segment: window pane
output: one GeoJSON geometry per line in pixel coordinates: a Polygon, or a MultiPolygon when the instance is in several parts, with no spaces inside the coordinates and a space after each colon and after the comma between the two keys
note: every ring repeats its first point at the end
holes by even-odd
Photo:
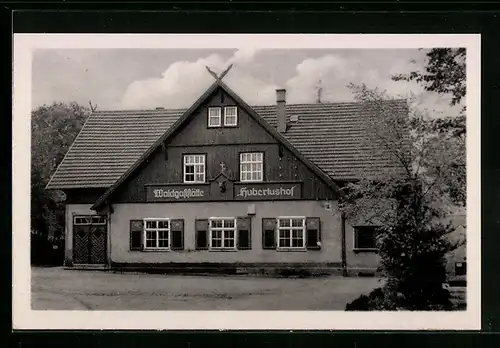
{"type": "Polygon", "coordinates": [[[159,220],[158,223],[158,228],[162,228],[166,229],[169,228],[169,221],[167,220],[159,220]]]}
{"type": "Polygon", "coordinates": [[[280,229],[279,232],[279,238],[284,238],[289,239],[290,233],[290,231],[285,229],[280,229]]]}
{"type": "Polygon", "coordinates": [[[290,247],[290,240],[289,238],[283,239],[280,238],[279,242],[279,246],[282,247],[290,247]]]}
{"type": "Polygon", "coordinates": [[[279,222],[279,226],[282,227],[290,227],[290,219],[280,219],[279,222]]]}
{"type": "Polygon", "coordinates": [[[293,219],[292,222],[292,226],[295,227],[302,227],[303,225],[303,220],[301,219],[293,219]]]}
{"type": "Polygon", "coordinates": [[[195,170],[195,166],[193,165],[186,165],[185,168],[185,173],[188,174],[193,174],[195,170]]]}
{"type": "Polygon", "coordinates": [[[303,247],[302,239],[292,239],[292,247],[303,247]]]}
{"type": "Polygon", "coordinates": [[[359,227],[357,228],[356,229],[356,239],[357,243],[356,247],[359,248],[376,248],[375,231],[375,227],[359,227]]]}
{"type": "Polygon", "coordinates": [[[147,222],[146,220],[146,228],[156,228],[156,221],[152,221],[148,220],[147,222]]]}
{"type": "Polygon", "coordinates": [[[211,220],[211,226],[215,228],[221,228],[222,226],[222,220],[211,220]]]}
{"type": "Polygon", "coordinates": [[[220,116],[221,112],[221,108],[217,107],[210,107],[209,110],[209,115],[212,116],[220,116]]]}
{"type": "Polygon", "coordinates": [[[229,228],[233,228],[235,226],[234,222],[235,221],[231,219],[229,220],[224,220],[224,226],[229,228]]]}
{"type": "Polygon", "coordinates": [[[225,239],[224,242],[224,247],[229,248],[233,248],[234,246],[234,239],[225,239]]]}
{"type": "Polygon", "coordinates": [[[158,247],[164,248],[168,248],[168,231],[159,231],[158,234],[158,247]]]}

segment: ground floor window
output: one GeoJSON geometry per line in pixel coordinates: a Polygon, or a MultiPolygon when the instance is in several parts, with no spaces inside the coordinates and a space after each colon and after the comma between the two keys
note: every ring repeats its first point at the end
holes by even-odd
{"type": "Polygon", "coordinates": [[[160,218],[145,218],[141,219],[130,220],[130,250],[138,251],[145,250],[158,250],[162,251],[179,250],[184,249],[184,219],[160,218]]]}
{"type": "Polygon", "coordinates": [[[376,240],[377,230],[377,226],[354,226],[354,250],[363,251],[377,251],[376,240]]]}
{"type": "Polygon", "coordinates": [[[210,249],[236,249],[236,218],[211,218],[209,226],[210,230],[210,249]]]}
{"type": "Polygon", "coordinates": [[[170,221],[168,218],[156,219],[154,218],[144,219],[144,249],[170,249],[170,221]]]}
{"type": "Polygon", "coordinates": [[[299,248],[301,249],[305,247],[305,217],[279,217],[278,220],[278,248],[299,248]]]}
{"type": "Polygon", "coordinates": [[[321,250],[321,219],[317,217],[283,216],[275,218],[262,218],[262,249],[271,250],[294,251],[317,250],[321,250]]]}

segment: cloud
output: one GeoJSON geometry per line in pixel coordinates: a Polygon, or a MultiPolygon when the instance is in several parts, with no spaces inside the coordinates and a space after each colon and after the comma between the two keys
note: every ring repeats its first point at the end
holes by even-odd
{"type": "Polygon", "coordinates": [[[206,70],[206,65],[219,74],[230,64],[234,65],[233,69],[228,73],[224,80],[234,91],[242,96],[249,104],[272,103],[275,99],[275,89],[278,87],[252,76],[244,66],[252,62],[258,53],[257,49],[243,49],[235,52],[230,58],[225,60],[219,55],[214,54],[197,60],[193,62],[179,61],[172,64],[165,70],[161,77],[135,81],[129,85],[122,99],[122,107],[127,109],[150,108],[161,106],[171,108],[187,108],[213,83],[214,79],[206,70]]]}
{"type": "MultiPolygon", "coordinates": [[[[259,65],[255,58],[263,51],[251,48],[236,50],[233,55],[226,59],[217,54],[213,54],[195,61],[179,61],[168,66],[161,77],[135,81],[129,85],[122,99],[121,107],[131,109],[144,108],[149,109],[160,106],[171,108],[188,108],[213,82],[213,78],[206,70],[206,65],[218,74],[230,64],[235,65],[223,80],[250,105],[274,104],[276,99],[276,88],[287,88],[287,103],[315,103],[318,85],[322,87],[322,101],[327,102],[354,101],[354,96],[347,86],[351,83],[358,85],[364,83],[370,88],[386,90],[389,95],[402,98],[415,94],[420,96],[417,102],[430,111],[449,112],[449,98],[431,93],[424,93],[422,86],[416,83],[399,82],[391,80],[391,75],[408,72],[423,67],[425,63],[422,59],[423,53],[410,52],[405,54],[392,51],[372,53],[364,50],[351,55],[341,54],[329,54],[314,58],[308,58],[299,62],[288,78],[284,76],[283,83],[278,85],[263,75],[255,74],[256,69],[264,69],[265,65],[259,65]],[[409,57],[416,57],[416,62],[411,62],[409,57]]],[[[272,50],[266,53],[265,59],[272,57],[272,50]]]]}

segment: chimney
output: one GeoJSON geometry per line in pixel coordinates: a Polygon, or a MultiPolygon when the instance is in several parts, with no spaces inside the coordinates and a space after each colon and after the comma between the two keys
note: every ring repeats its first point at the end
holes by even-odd
{"type": "Polygon", "coordinates": [[[283,133],[285,133],[287,128],[286,106],[286,90],[284,89],[277,89],[276,91],[277,103],[277,128],[278,132],[283,133]]]}

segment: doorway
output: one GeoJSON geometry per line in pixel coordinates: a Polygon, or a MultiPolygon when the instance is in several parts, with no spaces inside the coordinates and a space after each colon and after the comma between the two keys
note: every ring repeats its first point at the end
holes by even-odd
{"type": "Polygon", "coordinates": [[[74,216],[73,223],[73,264],[86,264],[101,265],[105,264],[107,259],[106,255],[107,235],[107,220],[106,216],[100,215],[80,215],[74,216]]]}

